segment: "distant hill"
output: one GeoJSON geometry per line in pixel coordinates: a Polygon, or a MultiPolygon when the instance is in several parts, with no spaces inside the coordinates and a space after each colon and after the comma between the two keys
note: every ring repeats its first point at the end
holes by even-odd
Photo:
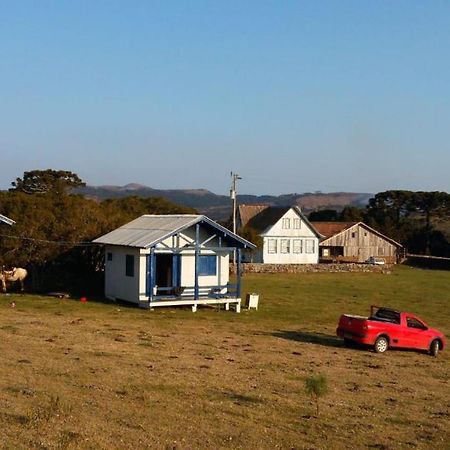
{"type": "MultiPolygon", "coordinates": [[[[218,195],[204,189],[186,189],[164,190],[154,189],[144,185],[132,183],[124,186],[105,185],[101,186],[87,186],[79,188],[75,191],[90,198],[98,200],[131,196],[148,197],[163,197],[177,204],[192,207],[215,220],[225,220],[229,218],[231,213],[231,204],[229,196],[218,195]]],[[[332,209],[341,210],[346,206],[365,207],[373,194],[367,193],[354,193],[339,192],[335,193],[317,193],[291,194],[276,196],[264,195],[260,196],[252,195],[238,195],[238,204],[267,204],[275,206],[287,206],[298,205],[306,212],[319,209],[332,209]]]]}

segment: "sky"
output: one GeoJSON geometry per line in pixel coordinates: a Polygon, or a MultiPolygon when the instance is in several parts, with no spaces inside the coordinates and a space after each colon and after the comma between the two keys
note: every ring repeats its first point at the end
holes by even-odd
{"type": "Polygon", "coordinates": [[[91,185],[140,183],[157,189],[204,188],[219,194],[227,194],[231,183],[230,172],[239,173],[238,192],[242,194],[273,194],[346,191],[374,193],[392,189],[450,191],[450,3],[446,0],[419,1],[413,0],[329,0],[293,1],[239,0],[177,1],[99,0],[15,1],[1,0],[0,5],[0,189],[6,189],[26,171],[37,169],[71,170],[91,185]]]}

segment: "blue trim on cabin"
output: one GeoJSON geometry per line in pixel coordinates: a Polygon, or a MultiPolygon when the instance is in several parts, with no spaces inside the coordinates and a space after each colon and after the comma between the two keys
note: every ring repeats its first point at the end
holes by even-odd
{"type": "Polygon", "coordinates": [[[241,296],[241,250],[239,247],[236,252],[237,254],[237,265],[236,270],[237,274],[237,284],[236,291],[237,289],[236,295],[239,299],[241,296]]]}
{"type": "Polygon", "coordinates": [[[195,264],[194,285],[194,298],[196,301],[199,297],[199,285],[198,281],[199,271],[199,249],[200,241],[199,243],[200,235],[200,223],[196,223],[195,238],[195,264]]]}
{"type": "Polygon", "coordinates": [[[154,298],[153,291],[155,284],[155,264],[156,260],[154,252],[154,249],[152,248],[149,255],[147,255],[147,268],[146,273],[147,277],[146,288],[146,294],[149,298],[150,303],[154,298]]]}
{"type": "Polygon", "coordinates": [[[173,254],[172,267],[172,287],[176,288],[181,286],[181,255],[177,253],[178,254],[173,254]]]}

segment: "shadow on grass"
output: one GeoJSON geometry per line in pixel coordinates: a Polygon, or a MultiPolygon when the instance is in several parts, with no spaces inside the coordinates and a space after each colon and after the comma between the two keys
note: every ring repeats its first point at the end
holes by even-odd
{"type": "Polygon", "coordinates": [[[343,340],[338,338],[338,337],[322,333],[314,332],[294,331],[280,330],[275,332],[271,333],[273,336],[284,339],[300,342],[309,343],[330,347],[344,347],[344,344],[343,340]]]}

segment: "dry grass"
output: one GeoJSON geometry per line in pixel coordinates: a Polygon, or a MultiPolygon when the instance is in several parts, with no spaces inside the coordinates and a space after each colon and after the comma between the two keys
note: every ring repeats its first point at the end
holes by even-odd
{"type": "Polygon", "coordinates": [[[363,313],[371,302],[410,308],[450,335],[449,290],[450,272],[436,272],[399,268],[391,275],[359,274],[324,274],[271,276],[261,275],[246,276],[246,289],[261,293],[261,310],[238,313],[202,308],[196,313],[181,309],[140,310],[117,305],[31,296],[0,296],[0,343],[0,409],[1,449],[33,448],[160,449],[348,449],[448,449],[450,440],[450,351],[444,352],[436,359],[418,352],[391,351],[381,355],[365,350],[344,348],[333,332],[340,312],[363,313]],[[304,389],[304,378],[321,373],[327,377],[330,390],[321,400],[320,416],[315,418],[315,406],[304,389]],[[17,308],[8,307],[12,299],[16,301],[17,308]]]}

